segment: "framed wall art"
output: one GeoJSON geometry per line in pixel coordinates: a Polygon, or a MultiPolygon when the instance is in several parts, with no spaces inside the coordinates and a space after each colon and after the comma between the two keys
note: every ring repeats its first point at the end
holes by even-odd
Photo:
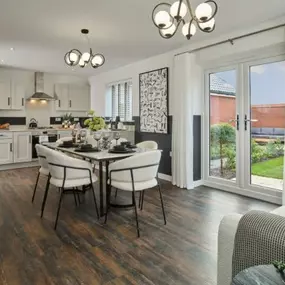
{"type": "Polygon", "coordinates": [[[164,68],[146,72],[139,75],[139,85],[140,119],[140,132],[168,134],[168,115],[169,110],[168,101],[169,92],[168,73],[168,67],[164,68]]]}

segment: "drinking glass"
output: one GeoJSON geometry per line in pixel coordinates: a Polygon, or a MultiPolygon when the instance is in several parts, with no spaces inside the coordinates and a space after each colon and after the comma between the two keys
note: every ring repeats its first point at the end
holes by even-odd
{"type": "Polygon", "coordinates": [[[93,137],[96,141],[97,143],[97,148],[99,149],[100,148],[99,145],[99,141],[100,141],[102,137],[102,133],[98,131],[96,132],[94,132],[93,137]]]}
{"type": "Polygon", "coordinates": [[[118,143],[119,138],[120,140],[120,132],[115,132],[114,137],[114,138],[116,141],[116,146],[118,143]]]}

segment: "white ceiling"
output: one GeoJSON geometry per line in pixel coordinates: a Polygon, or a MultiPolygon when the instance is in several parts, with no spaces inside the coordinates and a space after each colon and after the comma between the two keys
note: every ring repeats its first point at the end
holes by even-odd
{"type": "MultiPolygon", "coordinates": [[[[3,58],[5,65],[27,69],[59,73],[69,73],[87,76],[118,67],[189,44],[179,30],[173,39],[167,40],[161,38],[152,23],[151,14],[153,7],[160,2],[174,3],[174,0],[165,1],[151,0],[24,0],[0,0],[0,62],[3,58]],[[91,68],[77,69],[73,71],[64,64],[63,55],[72,48],[87,49],[87,43],[80,33],[81,27],[90,29],[90,36],[93,50],[105,55],[106,61],[105,65],[97,70],[91,68]],[[9,51],[12,46],[15,51],[9,51]]],[[[244,29],[285,15],[285,0],[216,0],[219,6],[219,10],[216,19],[216,30],[211,34],[206,34],[199,31],[191,41],[197,42],[239,29],[244,29]]],[[[191,4],[195,7],[203,1],[193,0],[191,4]]]]}

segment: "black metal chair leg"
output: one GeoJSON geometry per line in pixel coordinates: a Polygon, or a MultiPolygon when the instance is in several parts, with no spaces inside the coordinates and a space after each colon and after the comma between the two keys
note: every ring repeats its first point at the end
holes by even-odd
{"type": "Polygon", "coordinates": [[[116,187],[115,196],[115,200],[117,198],[118,190],[116,187]]]}
{"type": "Polygon", "coordinates": [[[141,209],[141,205],[142,195],[142,191],[140,191],[139,198],[139,209],[141,209]]]}
{"type": "Polygon", "coordinates": [[[136,222],[137,230],[137,236],[140,237],[139,223],[138,218],[137,207],[135,197],[135,192],[133,189],[132,195],[135,211],[136,222]]]}
{"type": "Polygon", "coordinates": [[[42,219],[43,215],[45,207],[48,194],[50,183],[50,175],[49,175],[46,185],[46,187],[43,200],[41,210],[41,217],[42,219]]]}
{"type": "Polygon", "coordinates": [[[164,206],[162,195],[160,183],[158,181],[158,188],[160,196],[161,203],[162,209],[164,219],[164,223],[166,226],[167,221],[166,223],[166,218],[164,206]]]}
{"type": "Polygon", "coordinates": [[[76,208],[78,205],[76,195],[75,188],[73,188],[73,194],[76,208]]]}
{"type": "Polygon", "coordinates": [[[111,198],[110,200],[111,192],[111,185],[107,185],[107,189],[106,194],[107,196],[106,203],[107,201],[106,206],[106,210],[104,223],[106,224],[107,222],[108,213],[110,205],[110,202],[111,198]]]}
{"type": "Polygon", "coordinates": [[[35,186],[34,189],[32,198],[32,202],[33,204],[34,200],[37,188],[39,177],[40,176],[40,172],[38,172],[38,173],[35,186]]]}
{"type": "Polygon", "coordinates": [[[91,187],[93,195],[94,202],[96,210],[97,216],[98,220],[99,218],[99,212],[96,199],[94,187],[92,182],[91,184],[91,187]]]}
{"type": "Polygon", "coordinates": [[[145,191],[141,191],[141,201],[140,210],[143,210],[144,196],[145,191]]]}
{"type": "Polygon", "coordinates": [[[56,231],[59,215],[60,211],[62,202],[62,199],[64,194],[64,190],[65,189],[61,188],[61,192],[58,205],[57,214],[55,222],[54,228],[56,231]]]}

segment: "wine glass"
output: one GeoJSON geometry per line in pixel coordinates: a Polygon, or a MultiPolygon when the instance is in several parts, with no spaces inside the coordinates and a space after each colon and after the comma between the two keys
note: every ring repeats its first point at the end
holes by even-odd
{"type": "Polygon", "coordinates": [[[98,132],[94,132],[93,138],[96,140],[97,144],[97,148],[99,149],[99,141],[100,141],[102,137],[102,133],[97,131],[98,132]]]}
{"type": "Polygon", "coordinates": [[[80,134],[82,142],[84,142],[84,144],[87,144],[87,130],[86,129],[82,129],[80,132],[80,134]]]}
{"type": "Polygon", "coordinates": [[[116,141],[116,146],[118,143],[119,138],[120,140],[120,132],[115,132],[114,137],[114,138],[116,141]]]}
{"type": "Polygon", "coordinates": [[[108,149],[109,145],[109,141],[111,133],[107,131],[103,133],[103,147],[104,149],[108,149]]]}

